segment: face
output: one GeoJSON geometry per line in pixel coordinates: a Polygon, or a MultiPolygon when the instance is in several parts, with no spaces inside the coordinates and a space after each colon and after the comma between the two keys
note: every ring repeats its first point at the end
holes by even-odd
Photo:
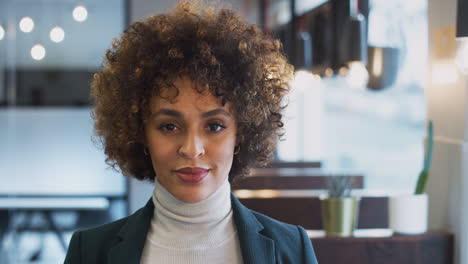
{"type": "MultiPolygon", "coordinates": [[[[234,149],[236,144],[236,123],[228,102],[223,108],[218,98],[210,94],[202,95],[192,89],[193,83],[187,79],[177,79],[174,83],[175,87],[179,90],[179,94],[173,102],[155,95],[150,102],[151,115],[145,124],[145,130],[146,142],[158,182],[162,185],[174,196],[183,202],[194,203],[205,199],[217,190],[227,178],[232,165],[234,149]]],[[[175,91],[172,89],[164,93],[163,97],[175,91]]]]}

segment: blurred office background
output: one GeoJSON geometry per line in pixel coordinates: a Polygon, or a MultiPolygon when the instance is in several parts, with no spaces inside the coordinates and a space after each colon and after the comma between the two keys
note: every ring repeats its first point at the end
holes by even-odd
{"type": "Polygon", "coordinates": [[[90,115],[89,84],[94,72],[100,69],[102,59],[113,38],[118,36],[128,23],[127,3],[122,0],[84,2],[56,0],[33,1],[14,0],[0,2],[0,177],[0,224],[0,263],[61,263],[72,231],[117,219],[127,215],[127,180],[117,172],[107,167],[102,149],[92,141],[93,125],[90,115]]]}
{"type": "MultiPolygon", "coordinates": [[[[2,0],[0,7],[0,263],[63,263],[66,247],[73,230],[97,225],[126,216],[144,205],[151,195],[152,184],[128,179],[106,166],[100,145],[92,141],[93,125],[90,115],[89,85],[93,72],[99,70],[105,51],[128,24],[156,13],[162,13],[175,4],[169,0],[2,0]]],[[[282,40],[284,49],[297,71],[286,112],[286,133],[276,152],[276,162],[320,162],[324,174],[358,174],[364,176],[364,189],[370,192],[382,194],[411,192],[422,167],[427,113],[427,66],[429,59],[428,5],[436,1],[416,0],[409,1],[401,0],[386,1],[372,0],[350,1],[328,0],[225,0],[246,18],[282,40]]]]}

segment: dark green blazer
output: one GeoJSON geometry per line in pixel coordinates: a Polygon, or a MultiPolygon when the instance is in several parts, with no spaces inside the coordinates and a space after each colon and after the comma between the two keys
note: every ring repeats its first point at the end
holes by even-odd
{"type": "MultiPolygon", "coordinates": [[[[283,223],[249,209],[244,206],[231,194],[233,214],[238,233],[244,264],[281,264],[317,264],[316,257],[310,240],[305,231],[302,227],[283,223]]],[[[154,205],[151,198],[145,206],[133,214],[120,220],[92,229],[75,232],[72,237],[65,261],[66,264],[139,264],[146,237],[154,211],[154,205]]]]}

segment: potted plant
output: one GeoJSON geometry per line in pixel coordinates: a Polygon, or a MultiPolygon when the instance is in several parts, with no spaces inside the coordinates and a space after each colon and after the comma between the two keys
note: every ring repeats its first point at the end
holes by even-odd
{"type": "Polygon", "coordinates": [[[430,121],[429,122],[427,130],[428,141],[427,150],[425,154],[423,168],[419,175],[415,191],[415,195],[418,195],[425,194],[425,189],[427,182],[429,174],[430,167],[432,162],[433,144],[433,123],[434,122],[430,121]]]}
{"type": "Polygon", "coordinates": [[[428,205],[428,197],[425,191],[432,159],[433,147],[433,124],[430,120],[427,127],[427,146],[424,158],[423,168],[419,175],[414,193],[409,195],[403,195],[390,197],[389,202],[389,221],[390,227],[394,232],[404,234],[420,234],[427,231],[428,205]]]}
{"type": "Polygon", "coordinates": [[[322,197],[321,201],[322,217],[322,221],[325,232],[327,236],[349,237],[353,235],[357,221],[359,206],[359,198],[351,196],[351,192],[353,184],[353,178],[346,176],[329,176],[327,181],[328,187],[328,196],[322,197]]]}

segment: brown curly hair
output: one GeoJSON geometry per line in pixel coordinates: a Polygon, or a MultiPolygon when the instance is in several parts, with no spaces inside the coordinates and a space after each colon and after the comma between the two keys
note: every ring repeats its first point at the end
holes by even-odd
{"type": "Polygon", "coordinates": [[[150,157],[144,154],[145,143],[144,130],[145,121],[149,115],[149,101],[152,96],[161,94],[162,89],[170,89],[175,78],[186,76],[194,82],[199,93],[208,92],[220,99],[223,105],[231,101],[237,124],[237,141],[241,151],[235,156],[229,176],[229,181],[240,175],[247,175],[251,167],[265,165],[270,161],[278,139],[283,134],[282,111],[284,107],[283,97],[289,90],[289,81],[292,77],[293,67],[287,62],[280,41],[274,40],[256,26],[246,22],[235,12],[228,8],[203,8],[192,2],[182,2],[166,14],[152,16],[143,21],[132,24],[121,34],[120,39],[114,40],[111,48],[107,50],[103,65],[103,69],[95,74],[91,86],[91,94],[95,107],[92,113],[95,123],[95,133],[103,146],[107,156],[106,162],[116,170],[118,166],[124,175],[142,179],[154,180],[155,176],[150,157]]]}

